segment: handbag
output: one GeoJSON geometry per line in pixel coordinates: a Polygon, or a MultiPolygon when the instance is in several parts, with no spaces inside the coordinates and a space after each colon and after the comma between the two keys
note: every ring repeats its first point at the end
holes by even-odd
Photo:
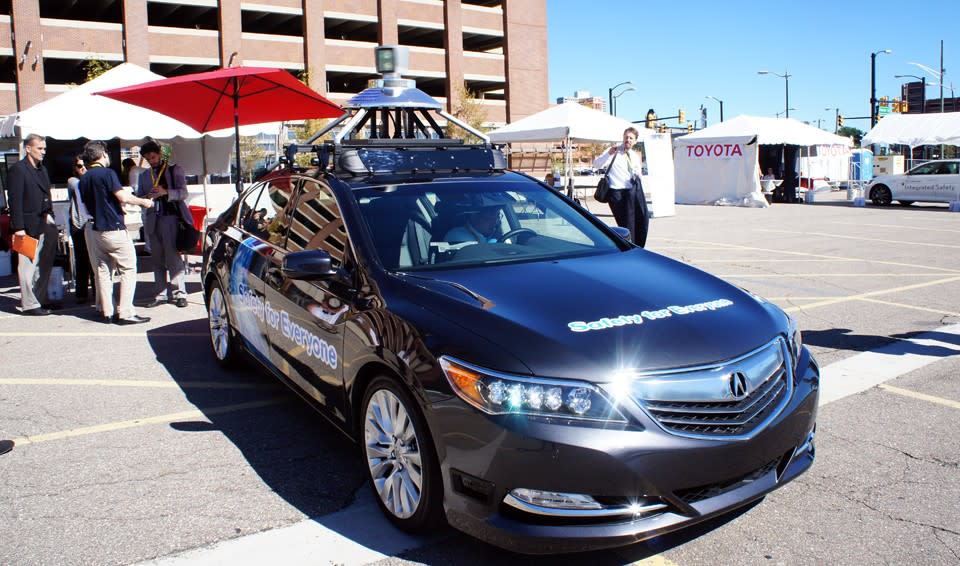
{"type": "Polygon", "coordinates": [[[595,201],[602,203],[608,203],[610,196],[610,189],[608,177],[610,171],[619,153],[619,152],[614,155],[604,175],[598,183],[593,196],[595,201]]]}
{"type": "Polygon", "coordinates": [[[200,237],[200,231],[190,224],[185,222],[183,218],[178,218],[176,238],[176,247],[178,252],[190,252],[195,250],[198,244],[200,237]]]}

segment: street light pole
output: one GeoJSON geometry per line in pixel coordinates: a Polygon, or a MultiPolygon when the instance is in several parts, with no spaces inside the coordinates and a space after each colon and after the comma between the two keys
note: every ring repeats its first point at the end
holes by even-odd
{"type": "Polygon", "coordinates": [[[615,115],[614,108],[614,100],[613,91],[617,88],[624,85],[629,85],[633,86],[631,81],[624,81],[608,89],[608,111],[611,115],[615,115]]]}
{"type": "Polygon", "coordinates": [[[613,96],[613,102],[612,115],[615,116],[617,115],[617,100],[619,97],[627,92],[633,91],[636,89],[631,85],[629,86],[613,96]]]}
{"type": "Polygon", "coordinates": [[[889,49],[886,49],[875,52],[871,52],[871,85],[870,110],[871,128],[876,125],[877,117],[877,107],[875,79],[875,63],[877,54],[889,54],[893,52],[889,49]]]}
{"type": "Polygon", "coordinates": [[[791,109],[789,105],[789,81],[790,75],[786,69],[783,75],[778,73],[772,72],[765,70],[758,71],[758,74],[763,75],[767,75],[767,74],[779,77],[785,79],[785,110],[786,118],[789,118],[789,112],[791,109]]]}
{"type": "Polygon", "coordinates": [[[704,98],[711,99],[718,102],[719,103],[720,117],[720,122],[723,122],[724,118],[723,119],[724,114],[723,109],[723,101],[713,96],[708,95],[704,98]]]}
{"type": "Polygon", "coordinates": [[[825,108],[826,111],[833,110],[835,110],[835,134],[837,134],[839,129],[839,108],[825,108]]]}

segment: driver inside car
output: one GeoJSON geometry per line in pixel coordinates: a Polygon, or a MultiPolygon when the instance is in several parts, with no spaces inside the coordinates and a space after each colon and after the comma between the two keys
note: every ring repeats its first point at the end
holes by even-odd
{"type": "Polygon", "coordinates": [[[469,242],[484,243],[497,243],[500,230],[500,206],[487,206],[472,214],[468,214],[465,224],[451,229],[445,234],[445,241],[452,244],[469,242]]]}

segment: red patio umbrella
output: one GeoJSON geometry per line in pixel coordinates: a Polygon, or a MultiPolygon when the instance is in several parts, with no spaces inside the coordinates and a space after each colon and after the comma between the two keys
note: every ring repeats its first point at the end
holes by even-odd
{"type": "Polygon", "coordinates": [[[337,117],[343,114],[343,109],[309,88],[283,69],[239,66],[181,76],[98,92],[97,94],[153,110],[179,120],[202,133],[226,128],[235,127],[236,146],[237,190],[241,189],[239,126],[243,125],[300,119],[337,117]]]}

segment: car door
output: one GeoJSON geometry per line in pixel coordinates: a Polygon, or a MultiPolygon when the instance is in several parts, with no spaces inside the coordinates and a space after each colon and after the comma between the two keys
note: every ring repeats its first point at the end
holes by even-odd
{"type": "Polygon", "coordinates": [[[936,192],[932,189],[938,184],[938,177],[937,172],[942,164],[935,162],[931,162],[916,167],[903,176],[901,186],[899,192],[895,191],[892,197],[897,200],[916,201],[923,201],[936,200],[936,192]]]}
{"type": "Polygon", "coordinates": [[[304,280],[285,277],[282,270],[284,258],[291,253],[308,250],[323,250],[330,254],[334,268],[343,269],[348,251],[348,240],[339,206],[329,187],[322,181],[308,178],[300,180],[294,206],[287,219],[287,233],[283,247],[270,257],[265,276],[266,303],[272,363],[334,420],[341,421],[345,418],[343,410],[342,358],[344,337],[344,325],[349,309],[348,286],[340,279],[304,280]]]}
{"type": "Polygon", "coordinates": [[[225,257],[229,258],[229,272],[226,292],[235,327],[251,354],[270,366],[270,357],[265,306],[264,277],[269,260],[283,240],[283,232],[280,220],[289,198],[278,192],[269,190],[271,182],[267,181],[251,188],[243,196],[235,223],[227,229],[223,243],[225,257]]]}

